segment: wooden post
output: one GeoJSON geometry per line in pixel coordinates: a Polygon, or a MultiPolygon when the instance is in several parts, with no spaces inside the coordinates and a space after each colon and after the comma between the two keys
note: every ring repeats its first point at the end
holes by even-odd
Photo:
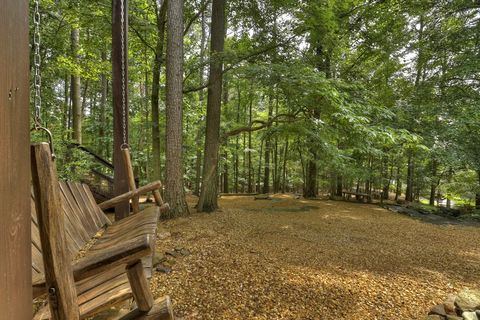
{"type": "Polygon", "coordinates": [[[144,268],[140,260],[132,266],[127,266],[127,274],[132,291],[138,309],[143,312],[148,312],[153,306],[154,301],[144,272],[144,268]]]}
{"type": "MultiPolygon", "coordinates": [[[[121,147],[123,143],[123,124],[122,99],[122,46],[121,17],[121,0],[112,0],[112,60],[113,82],[113,119],[114,141],[113,146],[114,152],[113,156],[114,164],[114,192],[116,196],[128,192],[128,184],[126,168],[122,154],[121,147]]],[[[125,102],[126,103],[125,124],[126,136],[128,144],[128,52],[128,0],[124,0],[124,45],[125,63],[124,67],[125,75],[125,102]]],[[[115,219],[119,220],[128,216],[129,212],[129,203],[123,203],[115,206],[115,219]]]]}
{"type": "Polygon", "coordinates": [[[29,26],[28,0],[7,0],[2,2],[0,12],[0,146],[1,159],[0,164],[0,279],[2,291],[0,302],[0,318],[26,320],[32,317],[31,256],[30,203],[29,138],[29,26]]]}
{"type": "Polygon", "coordinates": [[[50,312],[52,320],[79,320],[79,311],[77,302],[77,298],[71,265],[71,257],[66,247],[66,240],[64,222],[64,217],[58,180],[51,153],[50,146],[46,143],[31,145],[31,161],[32,177],[41,242],[45,273],[45,280],[48,293],[50,312]]]}
{"type": "MultiPolygon", "coordinates": [[[[125,168],[127,175],[128,179],[128,183],[130,191],[135,191],[136,187],[133,169],[131,161],[130,153],[128,148],[123,148],[122,151],[123,159],[125,164],[125,168]]],[[[132,199],[132,205],[133,213],[135,214],[139,212],[140,211],[139,202],[139,196],[134,196],[132,199]]]]}

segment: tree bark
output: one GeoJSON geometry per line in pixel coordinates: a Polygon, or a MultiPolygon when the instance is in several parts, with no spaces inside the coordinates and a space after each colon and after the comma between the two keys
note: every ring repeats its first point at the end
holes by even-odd
{"type": "MultiPolygon", "coordinates": [[[[99,121],[100,123],[98,135],[99,133],[99,154],[104,156],[108,154],[108,147],[106,142],[105,131],[105,127],[107,126],[106,119],[106,110],[108,91],[108,82],[106,74],[102,73],[101,78],[101,95],[100,108],[99,121]]],[[[107,58],[107,54],[104,50],[101,55],[102,61],[106,62],[107,58]]]]}
{"type": "MultiPolygon", "coordinates": [[[[80,144],[82,143],[82,117],[81,90],[81,86],[80,79],[79,75],[74,73],[71,77],[71,94],[72,104],[73,126],[73,140],[80,144]]],[[[80,31],[77,27],[71,30],[71,49],[74,60],[77,65],[79,63],[78,58],[79,43],[80,35],[80,31]]]]}
{"type": "MultiPolygon", "coordinates": [[[[271,165],[270,156],[272,149],[269,129],[271,125],[269,124],[266,129],[267,131],[265,137],[265,144],[264,167],[264,175],[262,193],[267,194],[270,192],[270,167],[271,165]]],[[[269,123],[270,123],[273,116],[273,105],[272,98],[270,95],[269,102],[268,117],[269,123]]]]}
{"type": "MultiPolygon", "coordinates": [[[[248,133],[248,189],[247,187],[248,193],[252,193],[253,191],[253,175],[252,154],[252,134],[250,130],[248,133]]],[[[249,113],[248,111],[249,121],[249,125],[250,127],[252,123],[252,119],[253,97],[253,83],[250,89],[250,90],[249,113]]]]}
{"type": "Polygon", "coordinates": [[[154,64],[152,72],[152,90],[151,94],[152,124],[152,177],[155,181],[161,179],[161,162],[160,129],[159,101],[160,79],[160,75],[163,62],[163,53],[165,34],[166,11],[168,0],[164,0],[159,8],[157,0],[153,0],[156,14],[157,40],[154,57],[154,64]]]}
{"type": "Polygon", "coordinates": [[[405,199],[408,203],[413,201],[414,192],[413,187],[414,189],[414,160],[412,155],[411,152],[408,156],[407,178],[407,185],[405,199]]]}
{"type": "Polygon", "coordinates": [[[207,113],[203,171],[201,191],[197,209],[200,212],[210,212],[218,209],[217,196],[217,183],[218,155],[220,140],[219,132],[220,128],[220,121],[222,90],[223,66],[223,60],[222,56],[224,47],[225,27],[225,0],[213,0],[212,7],[211,40],[210,67],[209,82],[207,102],[207,113]]]}
{"type": "Polygon", "coordinates": [[[436,191],[437,185],[435,182],[436,177],[437,173],[437,164],[436,160],[432,160],[431,167],[432,165],[432,179],[430,187],[430,194],[429,201],[429,205],[433,206],[435,205],[436,191]]]}
{"type": "Polygon", "coordinates": [[[167,26],[168,30],[167,37],[166,81],[166,158],[165,201],[170,204],[169,217],[175,217],[181,215],[188,214],[188,207],[185,199],[183,173],[183,162],[182,151],[183,139],[182,135],[183,121],[183,37],[183,1],[168,1],[167,8],[167,26]]]}
{"type": "MultiPolygon", "coordinates": [[[[202,142],[203,116],[198,122],[197,135],[195,140],[196,142],[196,155],[195,172],[196,170],[195,179],[194,194],[198,196],[200,195],[200,186],[202,170],[202,147],[201,149],[202,142]]],[[[200,52],[199,63],[200,61],[199,76],[199,82],[202,87],[204,80],[204,74],[205,66],[204,68],[205,54],[205,46],[207,38],[205,27],[206,23],[206,19],[204,11],[202,11],[201,16],[201,33],[200,52]]],[[[199,105],[199,110],[203,110],[204,98],[204,89],[198,91],[199,105]]],[[[204,1],[202,1],[201,7],[204,8],[204,1]]]]}

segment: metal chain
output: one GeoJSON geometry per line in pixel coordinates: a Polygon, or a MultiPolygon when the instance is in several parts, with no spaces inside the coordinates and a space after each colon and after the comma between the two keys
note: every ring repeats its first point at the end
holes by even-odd
{"type": "Polygon", "coordinates": [[[127,128],[127,124],[126,95],[126,75],[125,60],[126,62],[125,51],[125,9],[124,0],[121,0],[121,59],[121,69],[122,91],[122,118],[123,140],[122,149],[128,147],[127,128]]]}
{"type": "Polygon", "coordinates": [[[41,40],[40,31],[40,19],[39,4],[39,0],[35,0],[34,3],[35,4],[34,11],[33,19],[34,23],[34,34],[33,38],[34,44],[34,100],[35,114],[34,118],[35,126],[37,127],[41,126],[41,107],[42,103],[41,96],[41,83],[42,81],[40,71],[41,62],[40,49],[41,40]]]}

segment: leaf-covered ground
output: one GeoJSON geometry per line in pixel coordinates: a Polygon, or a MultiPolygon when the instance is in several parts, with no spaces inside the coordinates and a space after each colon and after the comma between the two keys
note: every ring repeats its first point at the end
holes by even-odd
{"type": "Polygon", "coordinates": [[[181,319],[397,319],[422,319],[433,305],[444,300],[448,293],[454,293],[465,287],[480,286],[480,232],[476,227],[427,224],[371,205],[333,201],[319,201],[297,200],[284,195],[270,200],[254,200],[250,197],[227,197],[220,200],[222,211],[210,214],[200,214],[161,223],[161,230],[170,232],[172,236],[157,242],[157,252],[179,248],[189,249],[191,255],[168,259],[172,263],[173,273],[156,273],[152,283],[155,296],[169,294],[173,300],[176,314],[181,319]]]}

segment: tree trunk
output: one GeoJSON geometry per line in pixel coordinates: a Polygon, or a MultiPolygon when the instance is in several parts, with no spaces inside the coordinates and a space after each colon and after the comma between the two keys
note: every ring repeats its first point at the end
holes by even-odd
{"type": "Polygon", "coordinates": [[[408,156],[407,178],[407,185],[405,199],[408,203],[413,201],[414,192],[413,188],[414,180],[414,160],[412,155],[411,152],[408,156]]]}
{"type": "Polygon", "coordinates": [[[282,176],[283,174],[282,181],[282,193],[285,193],[287,190],[286,184],[287,170],[287,164],[288,148],[289,140],[287,136],[284,147],[283,165],[282,176]]]}
{"type": "MultiPolygon", "coordinates": [[[[270,169],[271,165],[270,160],[270,156],[272,149],[272,148],[269,129],[270,129],[270,125],[268,125],[266,129],[265,142],[264,168],[264,175],[262,193],[267,194],[270,192],[270,169]]],[[[269,124],[273,116],[273,103],[272,98],[270,95],[269,102],[268,114],[269,124]]]]}
{"type": "Polygon", "coordinates": [[[182,152],[183,140],[182,134],[183,122],[183,59],[183,1],[168,1],[167,8],[167,22],[168,32],[167,37],[166,82],[166,177],[165,201],[170,205],[169,214],[171,218],[181,215],[188,214],[188,207],[185,199],[183,173],[184,173],[182,152]]]}
{"type": "MultiPolygon", "coordinates": [[[[476,198],[475,205],[476,209],[480,209],[480,192],[477,192],[476,194],[476,198]]],[[[480,170],[477,171],[479,186],[478,186],[480,189],[480,170]]]]}
{"type": "MultiPolygon", "coordinates": [[[[108,154],[108,146],[106,142],[105,131],[105,127],[107,126],[106,119],[107,95],[108,97],[108,80],[106,74],[102,73],[101,78],[101,95],[100,108],[99,121],[100,123],[98,135],[99,135],[99,154],[104,156],[108,154]]],[[[103,63],[107,61],[107,55],[104,50],[101,55],[103,63]]]]}
{"type": "Polygon", "coordinates": [[[225,0],[213,0],[212,5],[211,42],[210,67],[209,82],[207,102],[207,113],[205,143],[202,181],[201,192],[197,208],[198,212],[210,212],[218,209],[217,196],[217,181],[216,181],[218,165],[220,137],[219,136],[221,107],[222,89],[223,60],[222,55],[224,47],[225,27],[225,0]]]}
{"type": "MultiPolygon", "coordinates": [[[[252,193],[253,191],[253,175],[252,154],[252,134],[250,130],[248,133],[248,189],[248,193],[252,193]]],[[[253,84],[250,89],[249,110],[248,114],[249,118],[249,126],[251,126],[252,121],[252,117],[253,95],[253,84]]]]}
{"type": "Polygon", "coordinates": [[[157,0],[153,0],[153,4],[155,8],[156,16],[157,37],[157,41],[155,49],[154,60],[152,74],[151,110],[152,109],[151,115],[152,123],[152,168],[153,180],[157,180],[161,179],[161,163],[160,130],[159,101],[160,75],[163,62],[163,53],[165,34],[166,13],[168,0],[164,0],[159,8],[157,0]]]}
{"type": "Polygon", "coordinates": [[[431,167],[432,165],[432,179],[430,187],[430,194],[429,201],[429,205],[434,206],[435,204],[436,191],[437,185],[435,182],[437,173],[437,169],[438,165],[436,160],[432,160],[431,167]]]}
{"type": "Polygon", "coordinates": [[[62,117],[63,127],[62,125],[63,132],[62,136],[64,139],[68,139],[69,120],[68,115],[70,111],[69,110],[69,97],[70,91],[69,93],[70,81],[70,76],[66,75],[64,79],[64,95],[63,108],[62,117]]]}
{"type": "MultiPolygon", "coordinates": [[[[198,196],[200,195],[200,186],[202,170],[202,147],[201,149],[202,142],[203,116],[198,122],[197,134],[195,139],[196,143],[195,181],[194,190],[194,194],[198,196]]],[[[207,38],[205,29],[206,21],[205,13],[203,11],[201,14],[201,32],[200,55],[199,60],[200,64],[199,73],[199,81],[200,87],[204,82],[204,74],[205,66],[204,68],[205,54],[205,46],[207,38]]],[[[199,90],[198,96],[199,100],[199,110],[203,110],[204,98],[204,89],[199,90]]],[[[201,2],[201,8],[204,4],[204,1],[201,2]]]]}
{"type": "MultiPolygon", "coordinates": [[[[79,75],[74,73],[71,77],[71,94],[72,104],[73,126],[73,140],[80,144],[82,143],[82,116],[81,93],[81,86],[80,79],[79,75]]],[[[71,30],[71,49],[74,60],[77,65],[79,63],[78,56],[80,32],[78,28],[76,28],[71,30]]]]}
{"type": "Polygon", "coordinates": [[[228,153],[229,152],[225,151],[224,156],[224,163],[223,182],[223,192],[225,193],[229,193],[229,180],[228,161],[228,153]]]}

